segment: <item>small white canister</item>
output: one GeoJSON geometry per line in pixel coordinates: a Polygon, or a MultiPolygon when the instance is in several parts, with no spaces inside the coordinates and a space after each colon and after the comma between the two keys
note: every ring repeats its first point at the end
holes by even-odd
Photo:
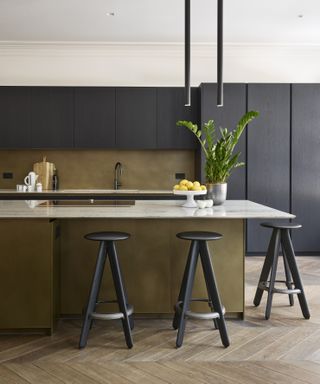
{"type": "Polygon", "coordinates": [[[36,185],[36,191],[38,192],[42,192],[42,183],[38,182],[36,185]]]}

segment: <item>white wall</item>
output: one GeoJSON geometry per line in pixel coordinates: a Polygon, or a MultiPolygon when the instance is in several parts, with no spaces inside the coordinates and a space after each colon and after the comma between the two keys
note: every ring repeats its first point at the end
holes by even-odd
{"type": "MultiPolygon", "coordinates": [[[[12,43],[0,42],[0,85],[134,85],[139,86],[184,85],[183,44],[125,44],[77,43],[12,43]]],[[[320,82],[320,45],[270,45],[226,44],[224,56],[224,82],[320,82]]],[[[198,44],[192,47],[192,85],[216,80],[216,45],[198,44]]]]}

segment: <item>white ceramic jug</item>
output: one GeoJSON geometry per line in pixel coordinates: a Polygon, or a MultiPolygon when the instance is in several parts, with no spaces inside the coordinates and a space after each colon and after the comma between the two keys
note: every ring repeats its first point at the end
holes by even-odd
{"type": "Polygon", "coordinates": [[[27,189],[30,190],[30,188],[33,192],[35,189],[36,183],[38,176],[35,172],[29,172],[29,174],[25,177],[24,182],[29,188],[27,189]]]}

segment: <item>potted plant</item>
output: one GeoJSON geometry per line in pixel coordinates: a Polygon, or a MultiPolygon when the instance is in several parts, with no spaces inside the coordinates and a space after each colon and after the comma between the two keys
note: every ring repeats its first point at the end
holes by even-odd
{"type": "Polygon", "coordinates": [[[230,131],[226,128],[220,128],[220,136],[217,140],[216,135],[215,122],[211,120],[204,124],[202,130],[198,128],[198,125],[188,121],[178,121],[176,125],[186,127],[194,134],[200,143],[206,159],[205,170],[207,188],[209,197],[213,198],[215,206],[221,204],[226,200],[227,188],[227,181],[232,171],[236,168],[243,166],[245,162],[239,162],[240,151],[234,154],[234,149],[248,123],[260,114],[255,111],[250,111],[241,117],[235,129],[230,131]]]}

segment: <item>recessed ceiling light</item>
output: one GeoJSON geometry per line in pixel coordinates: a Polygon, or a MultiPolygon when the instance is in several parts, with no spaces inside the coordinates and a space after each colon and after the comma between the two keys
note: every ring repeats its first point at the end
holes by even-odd
{"type": "Polygon", "coordinates": [[[303,18],[304,15],[303,14],[299,14],[298,17],[299,18],[303,18]]]}
{"type": "Polygon", "coordinates": [[[106,16],[115,16],[115,13],[113,12],[108,12],[107,11],[106,16]]]}

